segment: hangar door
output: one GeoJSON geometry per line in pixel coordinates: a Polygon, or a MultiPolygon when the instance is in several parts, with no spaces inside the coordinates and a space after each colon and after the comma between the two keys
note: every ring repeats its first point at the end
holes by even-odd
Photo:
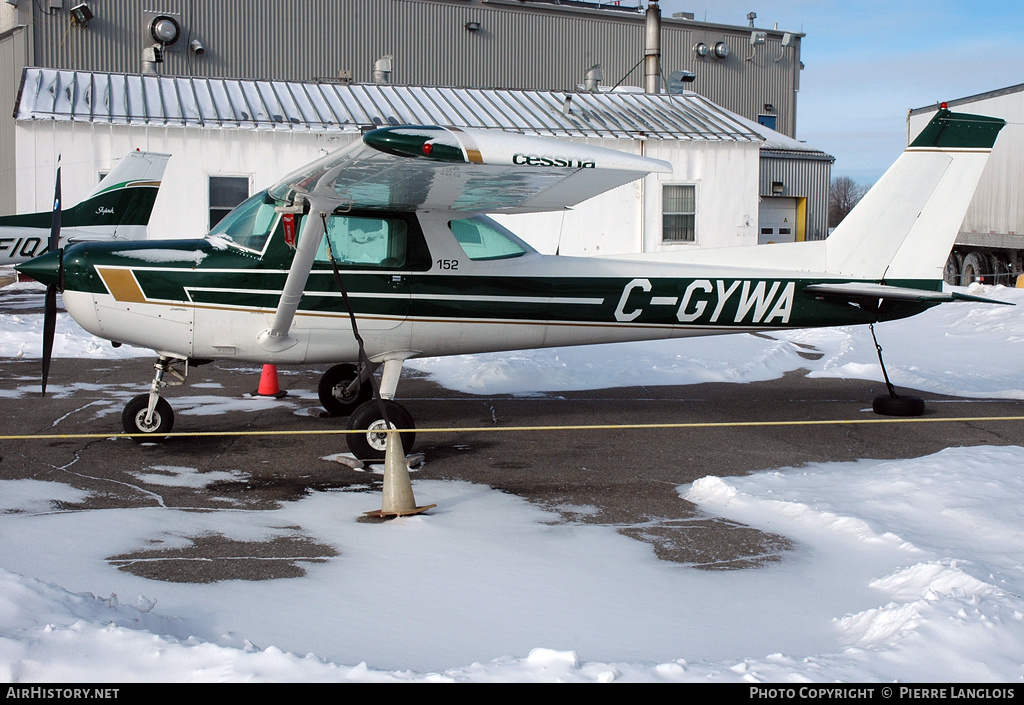
{"type": "Polygon", "coordinates": [[[803,199],[784,197],[772,197],[762,196],[759,208],[759,229],[758,244],[786,242],[792,242],[803,239],[801,229],[798,225],[799,201],[803,199]]]}

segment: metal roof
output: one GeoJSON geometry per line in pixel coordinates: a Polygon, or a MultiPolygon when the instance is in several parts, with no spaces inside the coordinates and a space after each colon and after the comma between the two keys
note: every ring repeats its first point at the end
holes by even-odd
{"type": "Polygon", "coordinates": [[[24,71],[14,116],[19,121],[46,120],[154,126],[318,132],[358,132],[364,128],[408,124],[435,124],[444,126],[493,128],[562,137],[761,142],[764,138],[734,115],[696,94],[671,95],[624,92],[605,93],[452,88],[320,82],[295,82],[91,72],[28,67],[24,71]]]}

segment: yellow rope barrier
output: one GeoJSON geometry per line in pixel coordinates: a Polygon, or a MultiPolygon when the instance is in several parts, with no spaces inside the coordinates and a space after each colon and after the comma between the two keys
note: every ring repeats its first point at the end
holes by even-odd
{"type": "MultiPolygon", "coordinates": [[[[682,429],[734,428],[802,426],[891,424],[906,423],[951,423],[1024,421],[1024,416],[997,416],[993,417],[952,417],[932,418],[916,417],[786,421],[691,422],[640,424],[598,424],[539,426],[488,426],[383,430],[380,432],[413,432],[417,434],[449,433],[518,432],[549,432],[560,431],[682,429]]],[[[142,434],[109,433],[0,435],[0,441],[23,440],[48,440],[126,438],[190,438],[215,436],[230,437],[265,436],[339,435],[365,433],[365,430],[331,429],[310,430],[224,431],[207,431],[142,434]]]]}

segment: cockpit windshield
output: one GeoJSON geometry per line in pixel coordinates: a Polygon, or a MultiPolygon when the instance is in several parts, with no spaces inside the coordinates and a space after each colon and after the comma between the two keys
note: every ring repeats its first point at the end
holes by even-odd
{"type": "Polygon", "coordinates": [[[210,236],[226,238],[239,247],[261,253],[278,222],[278,215],[275,210],[276,201],[264,191],[254,195],[239,205],[221,220],[210,233],[210,236]]]}

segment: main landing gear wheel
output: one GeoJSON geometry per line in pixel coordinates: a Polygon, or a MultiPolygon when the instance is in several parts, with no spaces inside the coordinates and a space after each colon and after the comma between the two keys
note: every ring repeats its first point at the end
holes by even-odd
{"type": "Polygon", "coordinates": [[[372,393],[372,387],[369,380],[365,381],[355,390],[347,389],[352,381],[356,379],[359,373],[358,369],[355,365],[347,364],[339,364],[326,371],[321,378],[318,387],[318,394],[321,404],[331,416],[345,416],[350,414],[361,405],[370,400],[372,393]]]}
{"type": "MultiPolygon", "coordinates": [[[[151,420],[147,423],[146,419],[150,395],[146,393],[133,398],[125,407],[122,414],[122,424],[125,432],[129,434],[151,434],[158,435],[170,433],[173,427],[174,414],[170,405],[163,397],[158,398],[151,420]]],[[[151,439],[134,437],[135,442],[146,442],[151,439]]],[[[155,438],[151,440],[163,440],[155,438]]]]}
{"type": "Polygon", "coordinates": [[[923,399],[916,397],[909,397],[877,396],[873,401],[872,407],[874,412],[881,415],[910,417],[923,415],[925,410],[925,403],[923,399]]]}
{"type": "MultiPolygon", "coordinates": [[[[365,461],[379,461],[384,459],[387,445],[387,433],[383,431],[388,428],[380,411],[380,405],[375,401],[369,401],[358,407],[351,415],[348,426],[349,430],[361,430],[365,432],[347,434],[348,445],[351,452],[359,459],[365,461]]],[[[407,454],[411,449],[415,440],[414,423],[410,414],[402,405],[390,400],[383,400],[391,429],[410,429],[400,434],[403,449],[407,454]]]]}

